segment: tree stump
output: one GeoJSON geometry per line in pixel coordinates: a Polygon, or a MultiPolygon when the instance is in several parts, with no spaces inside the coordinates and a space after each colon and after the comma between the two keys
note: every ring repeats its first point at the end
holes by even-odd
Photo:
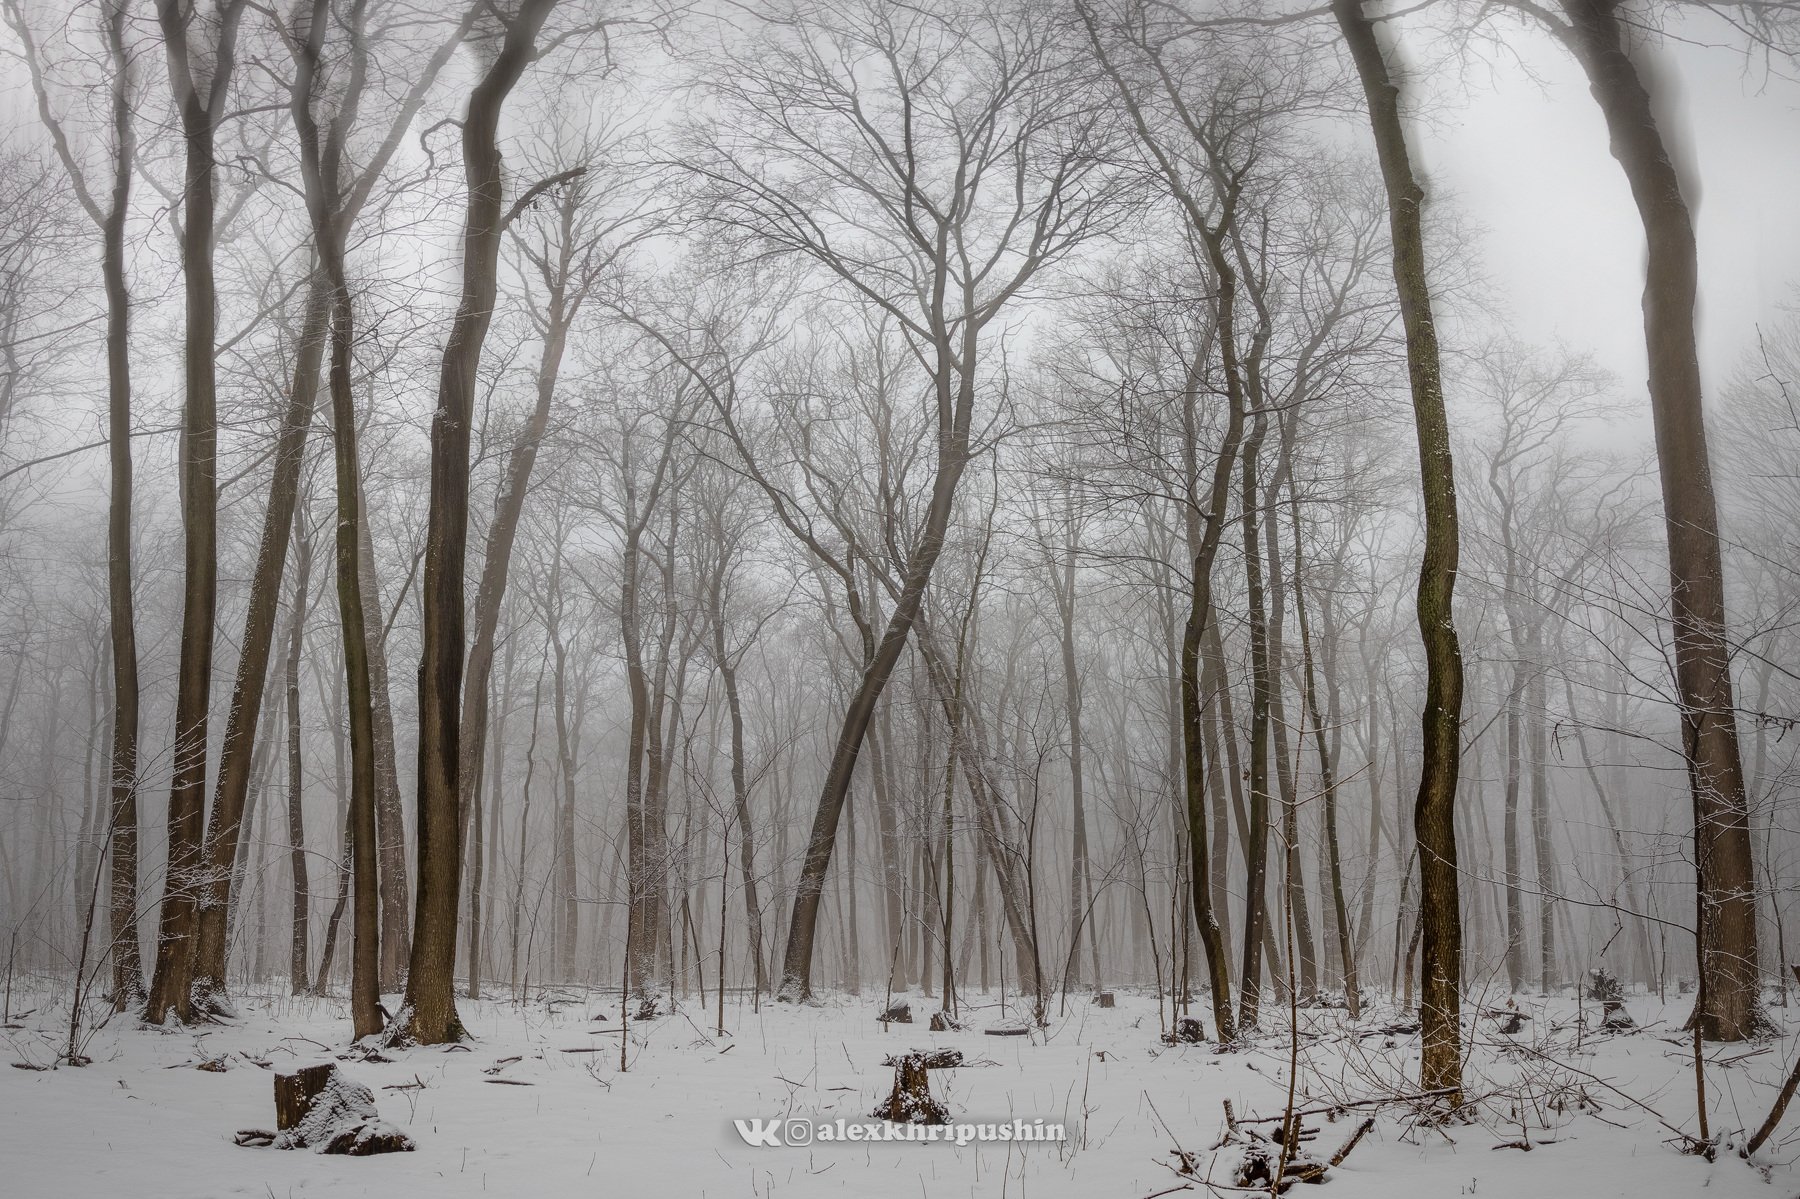
{"type": "Polygon", "coordinates": [[[321,1153],[357,1156],[414,1150],[414,1144],[404,1133],[379,1119],[370,1088],[343,1075],[335,1063],[325,1063],[274,1076],[277,1129],[273,1134],[258,1130],[242,1130],[235,1139],[239,1145],[292,1149],[309,1148],[321,1153]]]}
{"type": "Polygon", "coordinates": [[[940,1010],[932,1014],[929,1024],[930,1030],[935,1032],[958,1031],[963,1030],[963,1025],[951,1017],[947,1012],[940,1010]]]}
{"type": "Polygon", "coordinates": [[[1115,1009],[1115,996],[1113,991],[1099,991],[1094,998],[1094,1004],[1103,1009],[1115,1009]]]}
{"type": "Polygon", "coordinates": [[[891,1095],[871,1113],[875,1118],[897,1123],[929,1125],[941,1125],[949,1122],[948,1111],[942,1103],[932,1096],[929,1089],[928,1072],[930,1068],[949,1068],[962,1064],[960,1051],[913,1051],[902,1055],[889,1057],[884,1063],[894,1065],[895,1076],[891,1095]]]}
{"type": "Polygon", "coordinates": [[[291,1074],[276,1074],[274,1081],[277,1131],[285,1132],[301,1124],[338,1069],[334,1064],[326,1063],[302,1068],[291,1074]]]}
{"type": "Polygon", "coordinates": [[[1199,1044],[1205,1041],[1204,1028],[1200,1020],[1194,1017],[1181,1017],[1176,1022],[1175,1026],[1170,1032],[1163,1034],[1162,1040],[1167,1044],[1199,1044]]]}
{"type": "Polygon", "coordinates": [[[1602,1004],[1602,1028],[1606,1031],[1621,1032],[1635,1030],[1636,1024],[1624,1009],[1624,987],[1618,979],[1602,967],[1590,971],[1589,995],[1602,1004]]]}
{"type": "Polygon", "coordinates": [[[912,1019],[909,1001],[895,1001],[877,1018],[881,1023],[912,1023],[912,1019]]]}

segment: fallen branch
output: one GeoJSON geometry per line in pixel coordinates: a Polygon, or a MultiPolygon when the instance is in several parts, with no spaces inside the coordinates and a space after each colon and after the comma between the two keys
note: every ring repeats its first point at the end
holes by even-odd
{"type": "MultiPolygon", "coordinates": [[[[1438,1088],[1413,1094],[1394,1096],[1323,1106],[1300,1110],[1292,1113],[1292,1118],[1316,1115],[1327,1115],[1357,1109],[1415,1102],[1455,1094],[1455,1088],[1438,1088]]],[[[1279,1123],[1289,1119],[1288,1115],[1232,1119],[1228,1100],[1226,1101],[1228,1126],[1233,1127],[1240,1124],[1279,1123]]]]}
{"type": "MultiPolygon", "coordinates": [[[[1746,1144],[1744,1151],[1745,1157],[1753,1154],[1766,1142],[1784,1116],[1786,1109],[1800,1083],[1800,1058],[1797,1058],[1765,1121],[1746,1144]]],[[[1800,963],[1791,967],[1797,978],[1800,978],[1800,963]]]]}
{"type": "Polygon", "coordinates": [[[1365,1117],[1342,1146],[1329,1160],[1329,1165],[1336,1168],[1344,1161],[1359,1142],[1373,1127],[1375,1122],[1373,1116],[1365,1117]]]}

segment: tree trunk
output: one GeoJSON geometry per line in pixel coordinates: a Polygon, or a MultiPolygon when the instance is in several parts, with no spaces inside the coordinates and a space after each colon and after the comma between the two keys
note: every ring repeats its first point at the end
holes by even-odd
{"type": "MultiPolygon", "coordinates": [[[[538,451],[546,432],[573,313],[567,300],[570,241],[565,235],[560,272],[547,277],[543,338],[537,372],[535,405],[512,444],[486,536],[482,570],[474,610],[475,628],[469,653],[460,730],[460,783],[467,792],[478,790],[486,745],[489,693],[498,626],[510,576],[511,557],[538,451]]],[[[465,817],[473,806],[464,800],[465,817]]]]}
{"type": "Polygon", "coordinates": [[[1093,987],[1097,993],[1101,984],[1098,945],[1092,925],[1092,881],[1085,800],[1082,725],[1082,682],[1077,663],[1074,627],[1076,600],[1075,558],[1079,550],[1073,530],[1075,519],[1072,497],[1064,491],[1070,531],[1064,549],[1064,562],[1053,569],[1053,586],[1058,613],[1065,710],[1068,732],[1072,833],[1071,856],[1071,922],[1070,945],[1061,986],[1066,991],[1079,981],[1079,962],[1084,938],[1090,950],[1093,987]]]}
{"type": "Polygon", "coordinates": [[[302,500],[298,506],[295,545],[296,560],[285,678],[287,717],[287,814],[292,888],[290,976],[291,994],[300,995],[305,989],[309,966],[309,932],[310,900],[304,830],[302,732],[300,700],[300,677],[306,612],[311,570],[311,542],[303,520],[307,504],[302,500]]]}
{"type": "Polygon", "coordinates": [[[1505,880],[1505,960],[1509,990],[1515,994],[1523,989],[1525,972],[1524,959],[1525,945],[1519,824],[1519,807],[1523,761],[1522,706],[1526,683],[1526,669],[1520,640],[1515,637],[1511,685],[1506,698],[1504,710],[1506,766],[1503,807],[1503,856],[1505,880]]]}
{"type": "Polygon", "coordinates": [[[215,135],[235,61],[237,25],[245,0],[220,0],[211,45],[198,54],[190,42],[190,27],[207,23],[180,0],[156,0],[172,93],[179,116],[184,150],[184,186],[180,240],[185,299],[184,394],[181,453],[181,505],[184,534],[184,585],[167,834],[168,856],[155,966],[145,1014],[148,1023],[190,1022],[196,1017],[192,984],[199,897],[204,874],[203,845],[210,695],[217,596],[217,427],[215,351],[217,310],[214,270],[215,217],[215,135]]]}
{"type": "Polygon", "coordinates": [[[1319,705],[1312,638],[1307,607],[1299,501],[1297,492],[1290,490],[1290,512],[1292,521],[1295,613],[1300,638],[1304,703],[1319,764],[1327,868],[1337,944],[1348,1015],[1353,1021],[1361,1016],[1359,981],[1343,882],[1343,872],[1337,818],[1337,785],[1335,755],[1327,749],[1326,722],[1319,705]]]}
{"type": "Polygon", "coordinates": [[[109,935],[113,951],[112,1002],[121,1010],[145,997],[137,918],[139,678],[135,630],[132,551],[133,467],[130,439],[132,399],[129,345],[130,297],[127,284],[124,242],[136,145],[124,31],[125,3],[112,3],[106,10],[105,28],[112,73],[113,171],[110,201],[102,227],[102,264],[107,303],[105,342],[108,378],[108,438],[110,473],[108,511],[108,592],[113,702],[110,760],[109,840],[111,855],[109,935]]]}
{"type": "Polygon", "coordinates": [[[432,421],[428,532],[422,587],[422,651],[419,682],[418,812],[418,888],[406,996],[410,1036],[422,1043],[458,1042],[465,1034],[453,999],[461,849],[459,724],[465,651],[464,581],[468,518],[470,429],[480,359],[495,303],[504,182],[497,129],[504,101],[536,53],[536,37],[558,0],[523,0],[517,15],[505,22],[504,37],[471,94],[461,132],[467,195],[463,230],[461,296],[442,357],[436,410],[432,421]]]}
{"type": "Polygon", "coordinates": [[[1611,151],[1623,169],[1643,225],[1648,249],[1643,303],[1650,394],[1668,544],[1673,641],[1683,754],[1687,762],[1695,817],[1695,857],[1703,925],[1704,1004],[1695,1014],[1704,1038],[1734,1042],[1757,1035],[1769,1025],[1760,1003],[1755,880],[1746,793],[1735,715],[1717,515],[1706,435],[1695,323],[1698,267],[1697,242],[1681,173],[1662,135],[1651,85],[1632,56],[1616,0],[1561,0],[1570,25],[1563,34],[1583,66],[1609,131],[1611,151]]]}
{"type": "MultiPolygon", "coordinates": [[[[730,729],[730,771],[735,819],[739,827],[739,857],[750,953],[753,962],[754,986],[759,994],[768,988],[767,966],[762,951],[762,922],[757,885],[754,828],[749,803],[748,763],[744,721],[737,672],[737,660],[727,646],[722,595],[723,583],[721,570],[709,584],[708,595],[711,602],[710,622],[712,627],[713,648],[725,696],[730,729]]],[[[726,839],[722,836],[721,851],[728,850],[726,839]]],[[[723,986],[723,957],[719,985],[723,986]]]]}
{"type": "Polygon", "coordinates": [[[1242,489],[1240,501],[1251,665],[1251,709],[1249,731],[1249,827],[1245,848],[1247,874],[1239,1016],[1240,1028],[1249,1029],[1258,1025],[1262,967],[1261,953],[1267,925],[1266,886],[1269,828],[1269,756],[1272,673],[1270,662],[1261,551],[1256,527],[1260,496],[1257,484],[1257,464],[1266,429],[1266,416],[1259,411],[1242,450],[1242,489]]]}
{"type": "Polygon", "coordinates": [[[1452,1107],[1461,1103],[1461,1053],[1460,1002],[1461,928],[1454,815],[1459,766],[1463,671],[1452,606],[1459,551],[1455,482],[1423,236],[1424,193],[1414,173],[1400,110],[1400,91],[1390,74],[1375,24],[1364,11],[1363,0],[1333,0],[1333,11],[1362,83],[1388,201],[1393,269],[1404,329],[1419,456],[1425,542],[1418,587],[1417,614],[1426,660],[1420,779],[1414,814],[1420,873],[1420,936],[1423,962],[1421,1086],[1428,1090],[1449,1089],[1452,1107]]]}
{"type": "Polygon", "coordinates": [[[1541,630],[1533,625],[1527,643],[1529,680],[1526,693],[1526,743],[1530,772],[1531,810],[1539,910],[1540,982],[1542,993],[1549,994],[1556,985],[1554,918],[1557,889],[1549,810],[1548,751],[1549,734],[1545,675],[1547,670],[1541,630]]]}
{"type": "Polygon", "coordinates": [[[932,315],[936,351],[932,371],[936,419],[937,461],[925,520],[901,573],[900,587],[879,643],[866,663],[841,723],[815,814],[796,888],[778,999],[791,1003],[809,999],[814,940],[818,909],[840,821],[870,722],[919,616],[927,586],[943,547],[959,484],[970,457],[970,436],[976,389],[976,367],[981,326],[972,317],[966,318],[958,344],[941,316],[942,294],[932,315]]]}
{"type": "Polygon", "coordinates": [[[253,571],[235,680],[226,722],[205,845],[207,878],[200,897],[194,975],[197,1001],[219,1009],[225,984],[227,918],[234,899],[228,868],[241,838],[242,817],[255,751],[254,733],[264,696],[279,607],[280,591],[294,520],[308,432],[313,420],[333,296],[325,271],[315,264],[315,276],[309,280],[286,407],[276,435],[263,528],[253,571]]]}
{"type": "MultiPolygon", "coordinates": [[[[375,773],[375,802],[380,923],[379,990],[394,993],[404,986],[409,942],[409,893],[404,814],[397,767],[397,751],[393,719],[386,643],[388,630],[384,624],[371,630],[367,638],[375,773]]],[[[375,568],[366,492],[361,499],[363,518],[359,523],[359,556],[365,615],[383,612],[379,582],[375,568]]]]}

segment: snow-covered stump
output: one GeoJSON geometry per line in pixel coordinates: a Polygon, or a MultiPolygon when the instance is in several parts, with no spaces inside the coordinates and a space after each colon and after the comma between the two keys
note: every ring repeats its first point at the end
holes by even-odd
{"type": "Polygon", "coordinates": [[[282,1149],[308,1148],[320,1153],[359,1156],[414,1150],[414,1144],[405,1133],[379,1119],[370,1087],[346,1077],[335,1064],[325,1063],[274,1076],[274,1096],[277,1118],[277,1131],[245,1130],[236,1135],[238,1145],[262,1145],[282,1149]]]}
{"type": "Polygon", "coordinates": [[[953,1068],[963,1064],[962,1054],[955,1050],[925,1051],[915,1050],[902,1055],[891,1056],[883,1062],[896,1068],[891,1095],[873,1111],[873,1117],[897,1123],[939,1125],[948,1123],[949,1117],[946,1107],[930,1093],[928,1070],[953,1068]]]}

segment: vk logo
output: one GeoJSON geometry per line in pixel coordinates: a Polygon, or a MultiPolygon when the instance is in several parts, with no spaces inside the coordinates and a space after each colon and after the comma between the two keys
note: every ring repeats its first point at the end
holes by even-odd
{"type": "Polygon", "coordinates": [[[774,1147],[782,1144],[781,1135],[782,1120],[776,1119],[735,1119],[733,1123],[741,1139],[748,1145],[754,1147],[774,1147]]]}

